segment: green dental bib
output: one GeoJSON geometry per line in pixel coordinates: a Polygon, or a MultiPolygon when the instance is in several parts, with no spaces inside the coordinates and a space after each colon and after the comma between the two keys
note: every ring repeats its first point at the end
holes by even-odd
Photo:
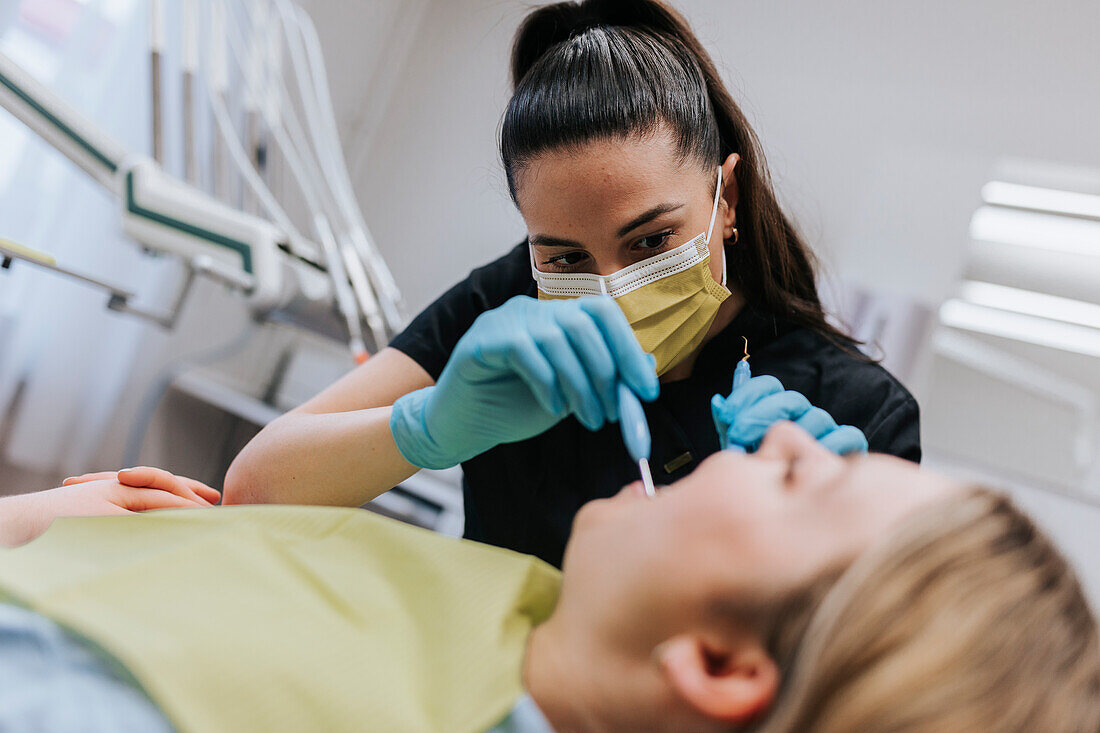
{"type": "Polygon", "coordinates": [[[557,571],[533,557],[438,535],[355,509],[267,506],[165,511],[143,515],[58,520],[42,537],[18,549],[0,550],[0,595],[40,612],[106,650],[124,666],[180,731],[341,731],[481,733],[503,719],[522,692],[521,667],[528,632],[552,612],[561,579],[557,571]]]}

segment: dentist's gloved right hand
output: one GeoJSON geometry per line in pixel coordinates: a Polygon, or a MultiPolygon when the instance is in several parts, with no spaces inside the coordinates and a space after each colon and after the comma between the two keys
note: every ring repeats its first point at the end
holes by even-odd
{"type": "Polygon", "coordinates": [[[619,306],[609,297],[601,296],[543,302],[526,296],[516,296],[497,309],[481,314],[458,343],[436,385],[401,396],[393,406],[390,427],[397,447],[406,460],[418,467],[436,469],[453,466],[503,443],[515,442],[539,435],[571,413],[591,431],[618,420],[617,383],[623,380],[643,401],[655,400],[660,389],[652,358],[643,351],[619,306]]]}
{"type": "Polygon", "coordinates": [[[728,397],[714,395],[711,402],[712,413],[722,448],[743,451],[753,450],[762,441],[769,428],[779,421],[791,421],[800,426],[827,448],[840,455],[868,451],[866,436],[857,428],[849,425],[838,425],[831,415],[821,408],[813,406],[805,396],[793,390],[786,390],[779,380],[769,375],[749,378],[747,365],[739,365],[740,374],[735,375],[733,389],[728,397]]]}

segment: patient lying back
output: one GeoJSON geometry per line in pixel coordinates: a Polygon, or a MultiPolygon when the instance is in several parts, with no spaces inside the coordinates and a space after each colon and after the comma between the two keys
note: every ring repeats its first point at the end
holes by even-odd
{"type": "MultiPolygon", "coordinates": [[[[1100,731],[1100,649],[1094,617],[1069,566],[1038,529],[1007,500],[987,490],[962,486],[879,455],[845,461],[824,450],[795,426],[780,424],[754,455],[715,454],[691,475],[648,500],[635,486],[581,509],[567,550],[562,576],[533,558],[421,531],[359,510],[291,507],[238,507],[62,520],[34,541],[0,555],[0,593],[65,629],[68,640],[105,661],[102,673],[178,730],[288,729],[483,732],[500,725],[514,731],[940,731],[1100,731]]],[[[208,505],[217,496],[171,475],[148,471],[145,488],[126,494],[107,476],[33,496],[0,500],[0,531],[8,543],[27,539],[53,515],[131,512],[143,508],[208,505]]],[[[0,676],[14,657],[0,649],[0,676]]],[[[81,700],[55,697],[50,709],[81,700]]]]}

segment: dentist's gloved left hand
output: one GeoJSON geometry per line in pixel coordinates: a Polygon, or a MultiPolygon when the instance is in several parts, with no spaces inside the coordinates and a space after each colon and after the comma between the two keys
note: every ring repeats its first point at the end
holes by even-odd
{"type": "Polygon", "coordinates": [[[848,425],[841,426],[825,411],[812,405],[802,393],[785,389],[779,380],[772,376],[749,377],[745,364],[741,376],[735,376],[733,389],[728,397],[714,395],[711,402],[712,414],[722,448],[745,451],[754,450],[771,426],[780,421],[791,421],[800,426],[827,448],[840,455],[867,451],[868,445],[865,435],[858,428],[848,425]]]}
{"type": "Polygon", "coordinates": [[[481,314],[458,342],[436,385],[406,394],[394,403],[389,426],[398,449],[407,462],[422,468],[438,469],[452,466],[502,444],[538,436],[572,413],[587,429],[594,430],[619,419],[617,388],[620,380],[644,401],[656,399],[659,387],[653,359],[643,351],[619,306],[607,295],[568,300],[544,301],[517,295],[498,308],[481,314]]]}

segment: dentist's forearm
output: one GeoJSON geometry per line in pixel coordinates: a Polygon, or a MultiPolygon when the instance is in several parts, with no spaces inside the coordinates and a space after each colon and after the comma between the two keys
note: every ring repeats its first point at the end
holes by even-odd
{"type": "Polygon", "coordinates": [[[404,459],[395,444],[390,429],[391,408],[387,406],[348,411],[317,414],[295,411],[274,420],[246,446],[233,463],[225,479],[224,500],[225,504],[272,503],[358,506],[382,494],[419,470],[404,459]]]}
{"type": "Polygon", "coordinates": [[[224,503],[288,503],[357,506],[371,500],[413,474],[417,469],[405,461],[394,443],[389,424],[392,404],[404,394],[433,384],[431,376],[412,359],[398,350],[386,348],[296,409],[269,424],[245,448],[231,466],[224,483],[224,503]]]}

